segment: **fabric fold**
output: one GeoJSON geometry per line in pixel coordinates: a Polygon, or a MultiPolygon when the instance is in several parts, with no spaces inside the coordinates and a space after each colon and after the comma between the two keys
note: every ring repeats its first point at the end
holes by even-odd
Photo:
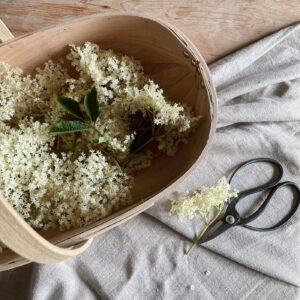
{"type": "MultiPolygon", "coordinates": [[[[284,29],[260,41],[225,58],[210,66],[216,83],[219,105],[219,112],[218,129],[205,163],[176,188],[179,192],[198,188],[204,185],[213,185],[222,175],[229,176],[232,169],[245,160],[257,157],[273,157],[285,165],[284,180],[291,180],[300,185],[300,141],[299,137],[300,127],[300,25],[295,25],[284,29]]],[[[273,232],[263,233],[252,232],[242,228],[234,228],[218,238],[202,245],[213,251],[249,268],[291,284],[300,287],[300,212],[298,211],[289,224],[273,232]]],[[[175,229],[191,241],[203,226],[200,219],[180,224],[176,217],[169,217],[167,210],[172,195],[168,196],[147,213],[175,229]]],[[[276,194],[262,219],[275,221],[282,211],[286,211],[293,200],[286,189],[276,194]]],[[[266,175],[265,166],[259,166],[259,170],[255,172],[249,172],[246,177],[238,176],[237,180],[245,184],[257,184],[263,180],[266,175]]],[[[200,255],[200,248],[196,255],[200,255]]]]}

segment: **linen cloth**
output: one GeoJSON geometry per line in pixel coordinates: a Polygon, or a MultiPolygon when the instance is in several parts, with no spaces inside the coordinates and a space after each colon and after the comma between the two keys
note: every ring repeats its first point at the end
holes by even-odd
{"type": "MultiPolygon", "coordinates": [[[[44,266],[33,264],[17,269],[0,273],[0,299],[158,299],[299,299],[300,275],[300,211],[287,224],[276,231],[264,233],[251,231],[241,227],[235,227],[217,238],[197,248],[189,255],[185,257],[184,252],[201,229],[203,224],[200,218],[182,223],[174,216],[169,215],[171,197],[167,196],[150,209],[127,223],[96,238],[91,248],[83,255],[52,266],[44,266]]],[[[293,180],[300,186],[300,24],[286,28],[255,43],[211,65],[210,68],[217,88],[219,109],[218,129],[208,155],[203,163],[181,184],[176,187],[176,192],[191,190],[202,186],[214,184],[223,175],[227,176],[240,163],[253,157],[272,157],[278,160],[285,166],[283,180],[293,180]]],[[[255,225],[269,225],[275,222],[291,205],[292,194],[286,188],[276,194],[263,216],[255,225]]],[[[233,186],[243,189],[267,180],[273,174],[263,163],[238,175],[233,186]]],[[[248,211],[254,203],[261,200],[259,196],[248,200],[241,209],[248,211]]]]}

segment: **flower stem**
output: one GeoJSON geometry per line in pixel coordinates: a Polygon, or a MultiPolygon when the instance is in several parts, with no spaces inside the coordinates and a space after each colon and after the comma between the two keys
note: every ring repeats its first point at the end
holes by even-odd
{"type": "Polygon", "coordinates": [[[117,167],[120,173],[124,173],[123,172],[122,168],[117,160],[117,159],[112,156],[111,155],[112,159],[117,167]]]}
{"type": "Polygon", "coordinates": [[[197,245],[199,241],[207,230],[210,224],[210,223],[206,225],[197,237],[196,239],[192,245],[185,253],[185,255],[187,255],[191,253],[197,245]]]}
{"type": "Polygon", "coordinates": [[[224,205],[219,209],[219,210],[215,217],[208,223],[206,225],[197,237],[193,244],[192,245],[185,253],[185,255],[187,255],[191,253],[198,244],[198,243],[209,227],[220,215],[222,213],[224,205]]]}
{"type": "Polygon", "coordinates": [[[133,152],[134,153],[136,153],[146,146],[148,144],[154,140],[154,137],[153,136],[149,139],[142,145],[133,152]]]}
{"type": "Polygon", "coordinates": [[[103,148],[102,151],[106,156],[111,158],[121,174],[122,172],[123,174],[123,170],[120,164],[116,158],[112,155],[107,153],[103,148]]]}

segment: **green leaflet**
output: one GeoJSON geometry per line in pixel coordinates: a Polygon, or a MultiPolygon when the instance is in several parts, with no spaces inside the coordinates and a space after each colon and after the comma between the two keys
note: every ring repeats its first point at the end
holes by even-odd
{"type": "Polygon", "coordinates": [[[88,128],[83,122],[79,121],[63,121],[58,123],[51,128],[50,132],[55,135],[70,133],[78,132],[86,130],[88,130],[88,128]]]}
{"type": "Polygon", "coordinates": [[[80,119],[83,119],[83,114],[80,108],[80,106],[78,102],[68,97],[62,96],[58,98],[58,102],[63,109],[70,114],[80,119]]]}
{"type": "Polygon", "coordinates": [[[87,93],[84,98],[84,106],[86,114],[87,114],[91,121],[96,122],[97,119],[100,113],[99,108],[99,106],[97,98],[97,91],[95,87],[93,87],[90,92],[87,93]]]}

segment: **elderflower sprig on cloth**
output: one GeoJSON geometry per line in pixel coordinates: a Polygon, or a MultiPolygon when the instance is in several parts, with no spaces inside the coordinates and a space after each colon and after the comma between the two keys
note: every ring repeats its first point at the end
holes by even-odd
{"type": "Polygon", "coordinates": [[[227,181],[225,176],[220,178],[215,186],[206,187],[202,187],[201,189],[193,191],[192,193],[179,194],[177,199],[172,200],[170,214],[176,215],[180,221],[184,221],[186,219],[192,219],[197,215],[195,214],[200,214],[205,220],[206,225],[191,247],[186,253],[187,254],[191,252],[197,244],[198,241],[202,236],[211,223],[219,216],[222,211],[225,204],[231,199],[237,197],[239,191],[235,190],[231,191],[230,185],[227,181]],[[214,216],[210,216],[214,209],[216,209],[218,213],[214,216]]]}

